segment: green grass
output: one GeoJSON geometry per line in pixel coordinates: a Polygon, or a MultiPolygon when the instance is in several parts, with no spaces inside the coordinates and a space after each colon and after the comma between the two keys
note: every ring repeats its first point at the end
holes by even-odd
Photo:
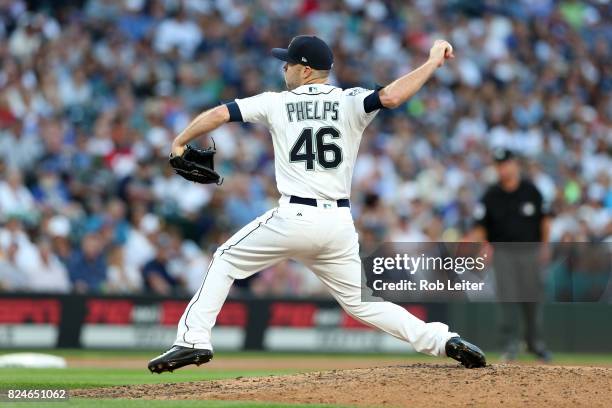
{"type": "MultiPolygon", "coordinates": [[[[280,375],[296,373],[296,370],[277,369],[271,370],[206,370],[205,367],[194,369],[185,369],[159,375],[149,373],[146,368],[146,361],[157,354],[160,350],[150,351],[66,350],[19,350],[19,352],[43,352],[65,357],[116,359],[127,358],[143,358],[143,369],[83,368],[49,369],[0,368],[0,389],[15,388],[66,388],[70,389],[113,386],[118,385],[167,383],[225,379],[238,377],[280,375]]],[[[250,407],[263,408],[334,407],[330,405],[314,405],[263,403],[248,401],[216,401],[182,400],[163,401],[114,399],[94,400],[75,398],[66,401],[39,403],[20,402],[16,403],[0,402],[2,408],[7,407],[24,408],[28,407],[85,408],[101,407],[154,408],[196,407],[213,408],[243,408],[250,407]]],[[[295,354],[286,353],[280,354],[256,353],[217,353],[216,357],[232,359],[243,358],[296,358],[295,354]]],[[[16,351],[14,350],[0,350],[0,354],[16,351]]]]}
{"type": "MultiPolygon", "coordinates": [[[[409,361],[431,360],[431,357],[415,353],[349,353],[337,352],[315,353],[277,352],[254,351],[215,351],[215,359],[224,358],[236,359],[253,358],[279,359],[304,358],[316,358],[321,357],[339,359],[377,358],[383,360],[390,360],[405,359],[409,361]]],[[[157,349],[131,350],[57,349],[0,349],[0,355],[7,353],[42,353],[65,357],[94,358],[117,358],[121,357],[151,359],[164,350],[157,349]]],[[[553,353],[564,360],[578,360],[585,359],[589,361],[612,361],[612,354],[600,353],[553,353]]],[[[499,353],[487,352],[487,356],[499,357],[499,353]]]]}
{"type": "MultiPolygon", "coordinates": [[[[329,352],[321,353],[270,352],[254,351],[215,351],[215,360],[222,358],[256,358],[277,359],[311,357],[330,357],[342,359],[363,358],[373,358],[388,359],[409,358],[420,357],[415,353],[358,353],[329,352]]],[[[159,349],[123,350],[124,349],[112,350],[106,349],[102,350],[90,349],[55,349],[51,350],[45,349],[0,349],[0,354],[20,352],[37,352],[66,357],[95,358],[108,356],[110,358],[128,357],[133,358],[142,358],[148,360],[158,355],[165,350],[159,349]]]]}
{"type": "MultiPolygon", "coordinates": [[[[264,352],[248,351],[246,352],[215,352],[215,361],[261,359],[271,360],[294,359],[331,359],[341,361],[367,359],[380,361],[381,366],[390,361],[404,361],[408,364],[416,362],[443,362],[447,360],[416,353],[390,354],[374,353],[357,354],[353,353],[300,353],[278,352],[264,352]]],[[[26,349],[20,350],[0,349],[0,354],[20,352],[37,352],[70,358],[119,360],[123,358],[136,359],[142,359],[142,369],[121,369],[125,371],[140,372],[149,375],[145,368],[147,361],[159,354],[160,350],[139,350],[135,351],[117,350],[79,350],[71,349],[49,350],[26,349]]],[[[612,354],[588,353],[553,353],[554,364],[564,365],[573,364],[612,364],[612,354]]],[[[197,373],[206,372],[212,376],[204,379],[227,378],[232,376],[238,372],[227,372],[228,376],[220,377],[214,377],[223,374],[222,366],[217,365],[210,370],[200,369],[197,373]]],[[[262,375],[278,373],[285,374],[295,371],[289,370],[281,370],[267,371],[252,371],[251,375],[262,375]]],[[[487,352],[487,360],[492,363],[499,363],[500,353],[487,352]]],[[[519,354],[518,362],[536,361],[534,357],[526,353],[519,354]]],[[[174,377],[190,370],[183,370],[173,373],[174,377]]],[[[2,386],[3,369],[0,367],[0,386],[2,386]]],[[[79,370],[79,368],[70,368],[69,371],[79,370]]],[[[36,370],[37,373],[45,371],[36,370]]],[[[197,376],[200,374],[192,373],[197,376]]]]}
{"type": "Polygon", "coordinates": [[[85,388],[132,384],[148,384],[182,382],[223,379],[239,377],[277,375],[295,373],[295,370],[244,370],[236,371],[230,370],[226,371],[220,370],[208,371],[203,368],[197,369],[187,369],[179,370],[173,373],[151,374],[146,368],[140,369],[87,368],[50,369],[2,368],[0,372],[0,388],[20,387],[25,388],[33,388],[43,386],[50,388],[85,388]]]}
{"type": "MultiPolygon", "coordinates": [[[[208,371],[202,368],[196,369],[186,369],[160,375],[150,373],[144,369],[77,368],[61,369],[45,369],[3,368],[0,372],[0,388],[4,389],[15,388],[27,389],[42,388],[48,389],[53,388],[84,388],[134,384],[147,384],[198,381],[253,376],[281,375],[295,373],[295,370],[224,370],[208,371]]],[[[246,407],[269,408],[290,408],[305,407],[300,404],[280,404],[233,401],[210,401],[188,400],[161,401],[116,399],[112,400],[91,400],[79,398],[74,398],[66,402],[26,403],[28,402],[10,403],[0,402],[0,406],[20,408],[33,407],[54,407],[58,408],[69,407],[120,407],[135,408],[139,407],[154,408],[194,407],[217,408],[241,408],[246,407]]],[[[308,408],[317,407],[332,407],[329,405],[308,405],[308,408]]],[[[103,353],[109,357],[109,353],[103,353]]]]}

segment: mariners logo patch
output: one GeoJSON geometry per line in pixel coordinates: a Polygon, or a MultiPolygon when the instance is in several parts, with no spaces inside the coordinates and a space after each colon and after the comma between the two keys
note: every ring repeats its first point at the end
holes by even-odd
{"type": "Polygon", "coordinates": [[[354,96],[367,91],[369,90],[359,87],[355,87],[357,88],[353,88],[348,94],[350,96],[354,96]]]}

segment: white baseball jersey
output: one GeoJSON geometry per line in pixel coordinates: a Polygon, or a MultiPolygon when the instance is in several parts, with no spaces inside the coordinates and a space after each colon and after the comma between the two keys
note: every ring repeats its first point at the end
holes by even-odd
{"type": "Polygon", "coordinates": [[[333,200],[349,198],[352,175],[361,138],[364,130],[377,114],[378,109],[366,114],[364,107],[364,98],[374,91],[361,88],[344,89],[324,84],[302,85],[292,91],[276,92],[266,92],[247,98],[236,100],[244,122],[258,123],[267,126],[270,130],[274,147],[276,178],[278,190],[282,195],[333,200]]]}

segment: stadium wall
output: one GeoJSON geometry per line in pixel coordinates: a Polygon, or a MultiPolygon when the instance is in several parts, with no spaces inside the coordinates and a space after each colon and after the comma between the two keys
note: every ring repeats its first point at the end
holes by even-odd
{"type": "MultiPolygon", "coordinates": [[[[189,299],[183,298],[163,298],[151,296],[122,297],[110,296],[6,294],[0,296],[0,349],[17,348],[160,349],[173,344],[176,325],[189,299]]],[[[264,299],[245,297],[231,299],[224,305],[213,332],[216,349],[221,350],[256,350],[318,352],[377,352],[396,353],[413,351],[404,343],[383,333],[365,326],[351,318],[332,301],[321,299],[264,299]]],[[[554,351],[575,352],[612,352],[612,326],[601,323],[609,321],[612,305],[599,303],[561,304],[544,305],[544,338],[554,351]]],[[[495,305],[486,303],[458,303],[450,304],[434,303],[404,305],[410,312],[425,320],[448,322],[452,329],[490,350],[500,349],[495,305]]]]}

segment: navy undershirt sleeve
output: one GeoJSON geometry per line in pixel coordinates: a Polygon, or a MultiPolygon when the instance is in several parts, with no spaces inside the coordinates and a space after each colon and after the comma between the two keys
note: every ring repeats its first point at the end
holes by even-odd
{"type": "Polygon", "coordinates": [[[226,104],[227,107],[230,115],[230,117],[229,121],[232,122],[243,122],[243,118],[238,104],[234,101],[226,104]]]}
{"type": "Polygon", "coordinates": [[[376,90],[366,97],[363,102],[365,112],[368,113],[372,112],[376,110],[384,108],[380,100],[380,98],[378,90],[376,90]]]}

